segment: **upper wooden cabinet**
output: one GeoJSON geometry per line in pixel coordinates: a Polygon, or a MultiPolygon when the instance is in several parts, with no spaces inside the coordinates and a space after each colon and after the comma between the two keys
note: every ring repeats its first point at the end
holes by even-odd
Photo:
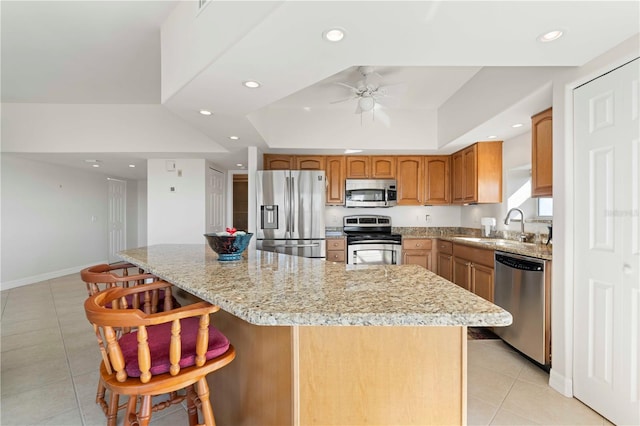
{"type": "Polygon", "coordinates": [[[454,204],[481,203],[500,203],[502,199],[502,141],[494,141],[492,142],[479,142],[453,154],[451,158],[452,164],[452,196],[454,204]]]}
{"type": "Polygon", "coordinates": [[[295,170],[325,170],[325,156],[317,156],[295,156],[295,170]]]}
{"type": "Polygon", "coordinates": [[[423,190],[424,175],[422,166],[423,160],[423,156],[397,156],[397,205],[421,205],[422,203],[424,188],[423,190]]]}
{"type": "Polygon", "coordinates": [[[356,179],[360,178],[364,179],[369,178],[370,168],[370,156],[347,156],[346,159],[346,179],[356,178],[356,179]]]}
{"type": "Polygon", "coordinates": [[[263,170],[290,170],[294,168],[294,156],[292,155],[268,154],[264,154],[263,159],[263,170]]]}
{"type": "Polygon", "coordinates": [[[396,177],[396,156],[346,156],[346,178],[353,179],[392,179],[396,177]]]}
{"type": "Polygon", "coordinates": [[[370,161],[371,169],[370,178],[381,179],[391,179],[396,178],[396,156],[371,156],[370,161]]]}
{"type": "Polygon", "coordinates": [[[326,177],[327,181],[326,200],[326,205],[344,205],[345,201],[345,156],[325,156],[326,177]]]}
{"type": "Polygon", "coordinates": [[[446,205],[451,203],[450,174],[450,167],[451,161],[450,156],[428,156],[423,158],[424,180],[424,193],[423,204],[430,205],[446,205]]]}
{"type": "Polygon", "coordinates": [[[552,197],[553,172],[552,163],[552,152],[553,148],[552,137],[552,107],[537,114],[532,117],[532,197],[552,197]]]}

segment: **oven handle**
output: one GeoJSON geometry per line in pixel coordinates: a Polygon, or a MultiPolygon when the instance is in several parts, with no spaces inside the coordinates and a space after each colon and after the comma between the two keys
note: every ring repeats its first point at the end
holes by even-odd
{"type": "Polygon", "coordinates": [[[377,244],[401,245],[401,242],[390,240],[374,240],[369,239],[365,240],[355,241],[348,243],[348,245],[358,245],[377,244]]]}

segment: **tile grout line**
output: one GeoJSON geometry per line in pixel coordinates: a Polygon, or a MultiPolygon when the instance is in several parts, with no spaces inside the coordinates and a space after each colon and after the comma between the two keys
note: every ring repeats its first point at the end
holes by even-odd
{"type": "Polygon", "coordinates": [[[85,424],[84,414],[81,406],[77,388],[70,363],[70,356],[64,336],[62,332],[62,325],[58,313],[58,309],[55,298],[53,292],[51,280],[48,280],[48,285],[51,296],[53,302],[54,310],[56,314],[56,321],[58,325],[58,331],[59,331],[65,353],[66,361],[72,386],[74,391],[74,395],[78,412],[81,421],[84,426],[85,424]]]}
{"type": "Polygon", "coordinates": [[[506,400],[513,388],[519,376],[524,368],[524,366],[522,366],[519,371],[517,376],[513,378],[513,381],[507,392],[500,402],[496,411],[493,415],[491,419],[489,421],[488,425],[491,425],[495,418],[501,410],[505,400],[506,400]]]}

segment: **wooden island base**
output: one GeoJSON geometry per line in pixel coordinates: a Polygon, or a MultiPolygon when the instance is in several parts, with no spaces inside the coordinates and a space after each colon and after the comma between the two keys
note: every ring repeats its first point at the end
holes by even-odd
{"type": "Polygon", "coordinates": [[[218,425],[351,425],[385,424],[390,425],[453,425],[466,423],[466,326],[259,326],[250,324],[222,310],[212,316],[213,323],[229,337],[237,352],[237,357],[231,364],[209,376],[214,414],[218,425]]]}

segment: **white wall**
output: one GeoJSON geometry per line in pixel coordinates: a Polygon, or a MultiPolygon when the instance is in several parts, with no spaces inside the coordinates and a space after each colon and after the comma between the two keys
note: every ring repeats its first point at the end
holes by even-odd
{"type": "Polygon", "coordinates": [[[137,243],[132,247],[141,247],[147,245],[147,180],[141,180],[137,182],[137,200],[136,198],[138,216],[137,217],[137,243]]]}
{"type": "Polygon", "coordinates": [[[150,159],[147,163],[147,218],[148,222],[147,241],[148,245],[175,243],[197,243],[201,244],[205,242],[203,235],[206,231],[206,195],[205,191],[207,162],[202,159],[177,159],[173,160],[157,159],[150,159]],[[174,161],[176,166],[174,171],[167,171],[167,161],[174,161]],[[172,193],[171,187],[176,188],[172,193]]]}
{"type": "Polygon", "coordinates": [[[557,67],[489,67],[481,70],[457,92],[446,101],[438,110],[438,147],[442,147],[496,116],[528,96],[549,84],[561,68],[557,67]]]}
{"type": "Polygon", "coordinates": [[[73,153],[82,152],[158,152],[205,153],[226,152],[226,149],[215,143],[210,138],[188,124],[162,105],[127,105],[45,104],[22,104],[2,103],[2,152],[28,152],[32,153],[69,152],[73,153]]]}
{"type": "Polygon", "coordinates": [[[342,217],[350,215],[376,215],[391,216],[391,221],[393,227],[456,227],[461,226],[461,206],[397,206],[389,208],[348,208],[337,206],[328,206],[325,210],[325,226],[330,227],[343,227],[342,217]],[[427,222],[426,215],[429,215],[429,222],[427,222]]]}
{"type": "Polygon", "coordinates": [[[108,216],[107,203],[108,197],[106,176],[3,154],[1,159],[2,193],[1,221],[2,235],[1,272],[2,290],[76,272],[85,266],[106,261],[108,256],[107,223],[108,216]]]}

